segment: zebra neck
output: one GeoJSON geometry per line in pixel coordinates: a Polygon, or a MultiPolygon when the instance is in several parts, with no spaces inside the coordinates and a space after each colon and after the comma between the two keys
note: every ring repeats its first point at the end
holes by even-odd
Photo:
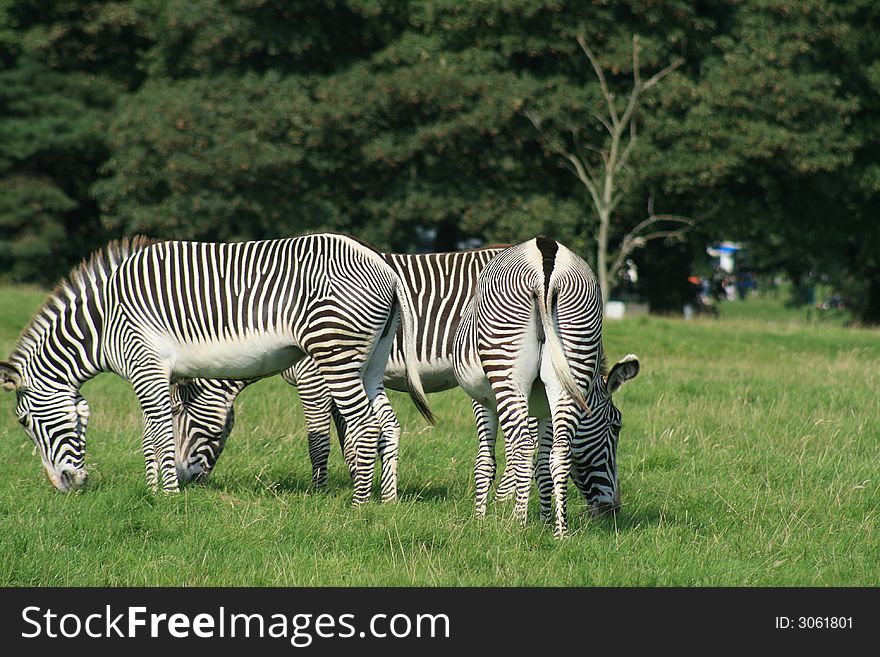
{"type": "Polygon", "coordinates": [[[103,293],[99,288],[82,286],[78,288],[67,287],[55,290],[20,339],[10,359],[26,376],[26,380],[38,387],[70,387],[77,390],[85,382],[106,369],[101,336],[103,331],[103,293]]]}
{"type": "Polygon", "coordinates": [[[153,241],[143,235],[111,242],[91,255],[62,279],[38,312],[34,316],[18,341],[10,359],[25,375],[27,383],[37,385],[68,385],[77,387],[100,372],[107,370],[103,341],[103,326],[106,282],[119,265],[131,255],[149,246],[153,241]]]}

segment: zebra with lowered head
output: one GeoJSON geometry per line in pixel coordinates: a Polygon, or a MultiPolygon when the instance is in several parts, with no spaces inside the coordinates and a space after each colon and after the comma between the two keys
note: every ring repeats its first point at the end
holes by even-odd
{"type": "MultiPolygon", "coordinates": [[[[478,276],[490,260],[506,247],[487,247],[468,251],[421,254],[384,254],[385,259],[403,281],[403,292],[415,309],[415,366],[427,393],[447,390],[457,385],[452,369],[452,354],[455,329],[476,285],[478,276]]],[[[182,481],[204,476],[212,470],[223,449],[234,419],[233,400],[249,382],[197,379],[178,383],[172,393],[178,401],[174,408],[177,426],[178,468],[182,481]]],[[[347,440],[346,421],[339,413],[320,371],[312,360],[304,359],[281,374],[283,378],[298,388],[307,424],[313,486],[320,489],[326,485],[331,417],[335,421],[342,449],[349,467],[353,471],[352,441],[347,440]]],[[[394,500],[397,495],[397,465],[399,428],[380,436],[379,455],[382,467],[382,500],[394,500]]],[[[385,387],[406,391],[406,362],[401,333],[398,329],[385,372],[385,387]]]]}
{"type": "MultiPolygon", "coordinates": [[[[144,415],[143,447],[148,485],[171,491],[178,489],[170,382],[181,377],[252,379],[279,373],[307,355],[315,361],[352,435],[356,475],[354,504],[368,500],[379,436],[384,426],[397,422],[383,389],[383,375],[399,314],[402,319],[405,350],[414,363],[413,314],[399,278],[374,249],[349,237],[331,233],[296,238],[225,244],[149,241],[138,238],[109,245],[73,271],[56,289],[25,330],[7,362],[0,363],[0,385],[16,391],[18,418],[36,445],[50,481],[62,491],[84,484],[85,428],[77,401],[81,384],[101,372],[113,371],[132,383],[144,415]]],[[[407,368],[408,388],[419,410],[431,419],[415,366],[407,368]]]]}
{"type": "Polygon", "coordinates": [[[567,533],[566,490],[570,474],[595,511],[615,510],[620,504],[616,457],[621,417],[610,396],[624,383],[638,374],[639,360],[630,354],[606,373],[601,333],[603,305],[595,274],[581,258],[554,240],[539,237],[511,247],[496,256],[481,273],[475,292],[456,331],[454,346],[454,372],[462,388],[472,397],[479,441],[475,470],[476,514],[484,517],[488,493],[495,475],[495,441],[499,422],[504,434],[509,471],[515,487],[514,516],[525,522],[535,449],[535,426],[529,416],[538,418],[537,431],[542,446],[538,466],[538,487],[542,494],[542,514],[549,520],[552,493],[556,537],[567,533]]]}

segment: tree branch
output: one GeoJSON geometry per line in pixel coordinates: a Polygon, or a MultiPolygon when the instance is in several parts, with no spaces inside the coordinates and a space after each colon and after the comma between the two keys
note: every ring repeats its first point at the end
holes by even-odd
{"type": "Polygon", "coordinates": [[[678,58],[669,65],[648,79],[642,86],[643,91],[652,87],[669,74],[684,63],[684,59],[678,58]]]}
{"type": "Polygon", "coordinates": [[[658,215],[654,213],[654,199],[652,194],[648,201],[648,216],[633,228],[627,232],[622,241],[616,257],[608,270],[608,279],[613,280],[617,275],[625,260],[635,249],[643,247],[647,242],[658,239],[675,239],[682,240],[686,234],[698,223],[713,213],[718,206],[695,218],[680,215],[666,214],[658,215]],[[648,233],[641,233],[650,227],[663,222],[682,224],[679,228],[658,230],[648,233]]]}
{"type": "Polygon", "coordinates": [[[602,139],[599,148],[581,145],[576,129],[571,129],[571,142],[575,151],[570,152],[568,139],[562,137],[556,138],[543,128],[540,118],[528,109],[521,112],[537,130],[546,146],[562,158],[562,164],[587,188],[600,221],[596,247],[597,271],[603,298],[607,299],[608,281],[614,278],[631,252],[651,240],[675,238],[681,239],[699,220],[676,215],[655,215],[652,196],[648,203],[648,217],[624,235],[612,266],[608,268],[608,236],[613,214],[625,196],[616,177],[619,172],[629,172],[629,162],[639,140],[636,118],[644,92],[656,85],[684,62],[678,58],[646,80],[641,77],[639,36],[634,34],[632,40],[632,85],[623,108],[619,110],[613,93],[600,63],[582,35],[577,35],[577,42],[589,61],[596,76],[607,110],[607,115],[602,112],[590,112],[594,119],[605,128],[608,136],[602,139]],[[597,153],[602,159],[601,167],[590,153],[597,153]]]}
{"type": "MultiPolygon", "coordinates": [[[[581,182],[587,189],[597,207],[601,203],[598,181],[590,166],[581,160],[582,159],[571,153],[559,142],[551,137],[543,128],[540,118],[530,110],[524,110],[520,112],[530,121],[539,133],[545,140],[550,148],[564,159],[566,166],[581,182]]],[[[604,158],[605,154],[599,151],[604,158]]]]}
{"type": "Polygon", "coordinates": [[[630,134],[629,139],[620,156],[613,172],[616,173],[627,166],[628,160],[637,142],[637,130],[635,117],[630,121],[630,134]]]}
{"type": "Polygon", "coordinates": [[[605,127],[609,134],[612,138],[614,134],[614,130],[613,128],[604,117],[596,113],[592,113],[592,116],[605,127]]]}
{"type": "Polygon", "coordinates": [[[605,161],[607,157],[605,153],[602,149],[589,145],[582,145],[577,131],[573,129],[571,132],[573,142],[577,151],[581,151],[585,150],[597,154],[605,161]]]}
{"type": "Polygon", "coordinates": [[[578,35],[577,40],[581,48],[589,60],[599,81],[602,92],[609,110],[612,125],[616,128],[619,124],[618,115],[614,102],[614,96],[609,89],[607,83],[604,73],[595,56],[587,45],[583,35],[578,35]]]}

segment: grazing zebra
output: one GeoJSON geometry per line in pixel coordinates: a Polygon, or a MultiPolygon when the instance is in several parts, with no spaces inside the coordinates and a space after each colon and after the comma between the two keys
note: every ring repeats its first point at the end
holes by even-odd
{"type": "MultiPolygon", "coordinates": [[[[415,309],[416,366],[425,390],[434,393],[457,386],[452,369],[452,351],[455,328],[471,296],[480,273],[493,256],[503,251],[505,247],[489,247],[467,251],[426,254],[385,254],[385,259],[402,280],[404,293],[415,309]]],[[[226,418],[232,411],[232,400],[248,384],[235,381],[193,380],[180,383],[177,388],[191,388],[179,395],[188,399],[175,410],[182,431],[176,434],[179,458],[178,471],[183,482],[210,472],[219,456],[232,425],[226,418]]],[[[321,374],[312,359],[304,359],[281,374],[290,384],[298,387],[307,424],[313,486],[319,488],[326,486],[331,416],[335,422],[346,461],[353,472],[352,443],[346,440],[345,420],[338,412],[321,374]]],[[[391,500],[397,497],[397,463],[399,428],[380,436],[379,454],[382,466],[382,499],[391,500]]],[[[385,387],[403,391],[407,389],[405,355],[401,345],[401,335],[398,330],[385,373],[385,387]]]]}
{"type": "MultiPolygon", "coordinates": [[[[0,383],[17,392],[17,416],[37,446],[45,469],[55,487],[65,491],[84,484],[84,428],[76,405],[80,385],[100,372],[113,371],[131,382],[144,414],[143,447],[148,485],[171,491],[178,490],[170,382],[179,377],[253,379],[281,372],[307,355],[313,358],[352,434],[356,472],[354,504],[368,501],[379,434],[394,416],[384,391],[382,379],[399,313],[403,320],[404,348],[414,363],[413,317],[399,278],[375,250],[343,235],[323,234],[295,238],[242,243],[149,242],[141,238],[112,244],[75,270],[56,289],[17,342],[8,363],[0,363],[0,383]]],[[[420,412],[432,420],[415,366],[407,370],[408,388],[420,412]]]]}
{"type": "Polygon", "coordinates": [[[234,426],[235,416],[233,404],[237,396],[251,381],[247,380],[191,379],[173,383],[171,387],[171,408],[174,425],[177,476],[180,484],[207,477],[225,445],[226,439],[234,426]]]}
{"type": "Polygon", "coordinates": [[[541,449],[537,475],[544,517],[550,516],[549,491],[555,500],[555,536],[562,537],[567,533],[566,500],[567,481],[570,473],[596,513],[619,507],[616,453],[621,417],[610,395],[638,373],[638,359],[628,355],[606,375],[602,342],[602,300],[595,276],[585,261],[560,244],[543,236],[511,247],[496,256],[484,270],[455,335],[454,370],[460,385],[472,398],[479,440],[475,471],[476,514],[484,517],[489,489],[495,476],[495,442],[499,421],[505,437],[508,469],[515,485],[515,518],[525,522],[537,432],[540,437],[541,449]],[[537,427],[529,416],[538,417],[537,427]]]}

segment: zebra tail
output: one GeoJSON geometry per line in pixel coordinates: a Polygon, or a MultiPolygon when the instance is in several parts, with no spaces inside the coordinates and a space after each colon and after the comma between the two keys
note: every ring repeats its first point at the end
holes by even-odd
{"type": "Polygon", "coordinates": [[[552,307],[554,292],[552,285],[547,285],[546,296],[542,288],[536,288],[533,292],[536,299],[545,337],[546,344],[549,351],[553,368],[565,391],[571,396],[575,403],[591,415],[592,412],[569,366],[561,339],[556,329],[556,324],[553,320],[552,313],[552,307]]]}
{"type": "Polygon", "coordinates": [[[430,424],[434,425],[436,420],[428,404],[422,384],[417,364],[418,359],[414,329],[415,324],[414,315],[408,299],[404,292],[402,281],[398,278],[395,283],[395,292],[397,301],[401,314],[403,348],[408,392],[413,402],[420,413],[430,424]]]}

